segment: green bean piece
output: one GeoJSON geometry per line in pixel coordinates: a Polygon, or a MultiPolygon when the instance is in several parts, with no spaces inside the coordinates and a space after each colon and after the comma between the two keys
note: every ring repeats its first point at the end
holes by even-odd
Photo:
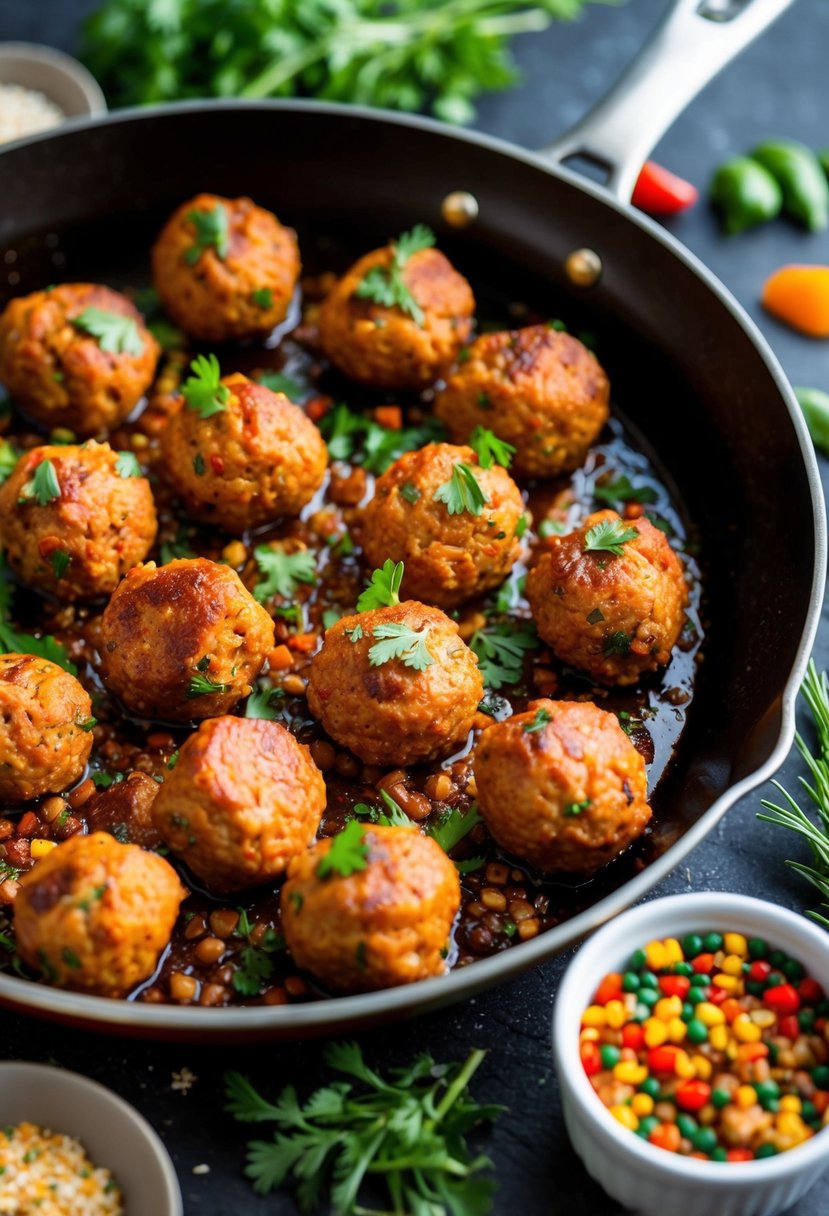
{"type": "Polygon", "coordinates": [[[824,230],[829,224],[829,183],[820,162],[814,152],[806,146],[793,141],[766,141],[752,151],[752,157],[760,163],[775,177],[783,192],[783,207],[785,211],[812,231],[824,230]]]}
{"type": "Polygon", "coordinates": [[[825,455],[829,456],[829,393],[816,388],[806,387],[795,387],[795,393],[805,418],[813,442],[825,455]]]}
{"type": "Polygon", "coordinates": [[[739,233],[776,217],[781,210],[783,199],[781,188],[768,170],[749,157],[737,157],[720,166],[715,173],[710,188],[710,197],[721,213],[725,232],[730,235],[739,233]]]}

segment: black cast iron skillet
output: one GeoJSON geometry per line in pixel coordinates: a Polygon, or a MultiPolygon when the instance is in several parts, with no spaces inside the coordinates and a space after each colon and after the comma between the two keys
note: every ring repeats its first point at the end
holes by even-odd
{"type": "Polygon", "coordinates": [[[593,906],[540,937],[439,979],[389,991],[286,1007],[207,1009],[150,1005],[74,995],[2,974],[1,1004],[122,1034],[194,1039],[238,1036],[284,1038],[341,1032],[461,1000],[553,955],[644,894],[694,847],[734,802],[779,767],[793,738],[793,703],[817,627],[825,573],[825,518],[813,450],[791,391],[761,335],[719,282],[665,232],[622,202],[649,147],[694,91],[787,5],[788,0],[749,0],[729,22],[699,16],[696,0],[679,0],[648,50],[596,115],[544,155],[530,154],[479,135],[455,132],[433,122],[344,107],[296,103],[211,103],[126,112],[21,143],[0,155],[0,262],[5,270],[0,299],[40,287],[56,278],[129,282],[146,273],[147,251],[165,215],[199,190],[251,196],[297,229],[306,264],[330,264],[333,249],[368,249],[419,220],[434,226],[440,244],[475,285],[597,330],[617,403],[651,443],[700,532],[706,563],[710,625],[693,713],[662,793],[654,860],[641,874],[609,881],[593,906]],[[588,184],[550,162],[580,149],[610,168],[610,190],[588,184]],[[442,219],[442,201],[454,191],[468,191],[478,202],[478,218],[459,232],[442,219]],[[577,286],[565,270],[568,254],[587,247],[599,256],[602,274],[592,286],[577,286]]]}

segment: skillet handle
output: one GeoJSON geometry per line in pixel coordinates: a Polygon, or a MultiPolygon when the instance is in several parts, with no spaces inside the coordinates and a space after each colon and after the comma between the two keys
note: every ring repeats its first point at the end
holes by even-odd
{"type": "Polygon", "coordinates": [[[789,7],[793,0],[675,0],[635,60],[594,108],[560,138],[538,151],[556,165],[577,154],[607,169],[606,188],[623,203],[629,200],[643,163],[654,146],[690,101],[733,59],[789,7]]]}

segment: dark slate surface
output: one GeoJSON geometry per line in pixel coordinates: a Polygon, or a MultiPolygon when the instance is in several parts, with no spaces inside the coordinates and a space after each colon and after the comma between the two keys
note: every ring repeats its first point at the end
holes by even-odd
{"type": "MultiPolygon", "coordinates": [[[[446,1060],[462,1056],[471,1042],[490,1049],[474,1088],[479,1095],[510,1107],[486,1142],[499,1184],[497,1215],[548,1216],[552,1213],[614,1216],[618,1210],[588,1178],[566,1142],[548,1044],[549,1016],[565,956],[465,1006],[371,1034],[371,1059],[391,1063],[427,1047],[446,1060]]],[[[319,1047],[232,1046],[207,1048],[120,1042],[0,1014],[0,1027],[8,1057],[55,1061],[104,1082],[138,1106],[165,1138],[180,1176],[188,1216],[225,1216],[229,1212],[291,1214],[296,1210],[289,1196],[256,1199],[240,1174],[246,1134],[221,1111],[221,1073],[228,1065],[247,1071],[273,1089],[290,1080],[307,1089],[323,1079],[319,1047]],[[171,1089],[172,1073],[186,1067],[199,1077],[187,1095],[171,1089]],[[202,1163],[210,1166],[209,1174],[192,1173],[202,1163]]],[[[676,123],[655,152],[658,160],[703,187],[717,162],[769,135],[786,135],[818,147],[828,144],[829,78],[825,69],[829,34],[829,7],[824,0],[799,0],[770,33],[713,83],[676,123]]],[[[479,128],[530,147],[540,146],[580,115],[604,90],[635,51],[665,5],[662,0],[632,0],[619,8],[594,7],[576,24],[523,40],[516,49],[526,77],[522,87],[509,95],[488,98],[480,105],[479,128]]],[[[767,318],[758,307],[759,286],[768,272],[787,261],[829,262],[829,235],[809,236],[781,221],[741,240],[726,242],[703,204],[671,225],[678,237],[720,276],[761,326],[794,383],[829,386],[827,344],[800,338],[767,318]]],[[[757,893],[798,910],[809,906],[811,890],[783,868],[784,843],[773,828],[755,823],[755,812],[764,790],[744,800],[654,895],[710,889],[757,893]]],[[[77,46],[77,19],[96,5],[88,0],[0,0],[0,38],[50,42],[72,52],[77,46]]],[[[787,1216],[817,1216],[826,1210],[825,1188],[817,1188],[787,1216]]],[[[815,652],[820,666],[829,666],[829,628],[823,626],[815,652]]],[[[791,757],[781,776],[792,787],[801,768],[791,757]]]]}

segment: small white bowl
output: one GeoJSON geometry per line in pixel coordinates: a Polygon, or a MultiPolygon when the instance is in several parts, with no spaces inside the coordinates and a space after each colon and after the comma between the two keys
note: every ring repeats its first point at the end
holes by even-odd
{"type": "Polygon", "coordinates": [[[22,1062],[1,1062],[0,1067],[0,1126],[14,1125],[26,1121],[78,1139],[95,1165],[109,1169],[122,1189],[126,1211],[132,1216],[182,1216],[183,1208],[177,1176],[165,1147],[153,1129],[133,1107],[105,1087],[78,1074],[46,1065],[22,1062]]]}
{"type": "Polygon", "coordinates": [[[745,896],[725,893],[698,893],[658,899],[633,908],[609,922],[583,945],[568,968],[557,995],[553,1018],[553,1049],[568,1134],[589,1173],[613,1198],[647,1216],[773,1216],[796,1202],[829,1166],[829,1128],[797,1147],[770,1158],[740,1163],[720,1163],[684,1157],[648,1144],[613,1118],[597,1096],[581,1064],[578,1047],[581,1016],[603,975],[623,969],[633,950],[655,939],[682,937],[691,932],[732,931],[763,938],[801,962],[809,973],[829,993],[829,933],[803,917],[776,905],[745,896]]]}
{"type": "Polygon", "coordinates": [[[0,42],[0,83],[20,86],[40,92],[61,109],[67,118],[101,115],[107,112],[106,102],[101,89],[94,77],[80,62],[68,55],[51,47],[22,42],[0,42]]]}

